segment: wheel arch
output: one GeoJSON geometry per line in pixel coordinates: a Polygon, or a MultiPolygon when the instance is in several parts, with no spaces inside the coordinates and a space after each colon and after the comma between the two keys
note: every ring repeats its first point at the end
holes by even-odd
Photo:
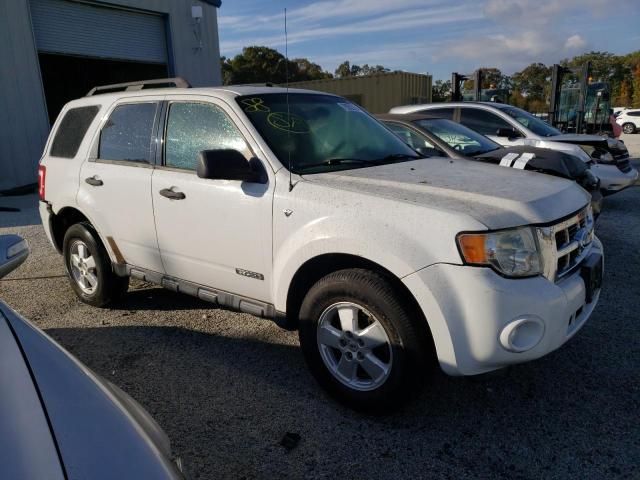
{"type": "Polygon", "coordinates": [[[298,318],[301,305],[306,294],[313,285],[324,276],[337,271],[345,269],[359,268],[369,270],[381,274],[401,297],[403,304],[408,305],[411,313],[418,321],[418,327],[425,341],[435,350],[433,343],[433,338],[429,324],[419,304],[407,286],[393,273],[383,266],[369,259],[352,254],[342,253],[324,253],[311,258],[304,262],[295,273],[289,283],[286,300],[286,316],[287,326],[293,328],[297,327],[298,318]]]}
{"type": "Polygon", "coordinates": [[[62,254],[64,238],[67,231],[72,225],[85,222],[90,225],[105,249],[113,265],[117,262],[117,256],[112,250],[111,246],[97,229],[91,218],[75,207],[67,206],[62,208],[51,216],[50,221],[51,236],[55,247],[58,252],[62,254]]]}

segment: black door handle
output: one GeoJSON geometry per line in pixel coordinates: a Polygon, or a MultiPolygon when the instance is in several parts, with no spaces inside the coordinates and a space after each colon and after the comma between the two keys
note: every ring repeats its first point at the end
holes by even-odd
{"type": "Polygon", "coordinates": [[[94,177],[89,177],[85,179],[85,182],[90,185],[93,186],[101,186],[105,183],[96,176],[92,176],[94,177]]]}
{"type": "Polygon", "coordinates": [[[185,194],[181,192],[177,192],[172,189],[173,187],[170,189],[163,189],[159,191],[160,195],[173,200],[181,200],[186,198],[185,194]]]}

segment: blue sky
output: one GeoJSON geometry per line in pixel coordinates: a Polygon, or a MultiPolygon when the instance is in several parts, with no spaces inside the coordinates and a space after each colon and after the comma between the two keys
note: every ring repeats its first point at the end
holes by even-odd
{"type": "Polygon", "coordinates": [[[221,55],[232,56],[248,45],[266,45],[284,53],[284,30],[283,11],[286,6],[288,14],[289,58],[305,57],[332,72],[344,59],[359,64],[381,64],[389,68],[431,74],[437,79],[449,79],[452,71],[467,73],[479,67],[497,67],[509,75],[533,62],[553,63],[586,51],[597,50],[623,54],[640,49],[640,0],[328,0],[315,1],[301,0],[223,0],[218,15],[221,55]]]}

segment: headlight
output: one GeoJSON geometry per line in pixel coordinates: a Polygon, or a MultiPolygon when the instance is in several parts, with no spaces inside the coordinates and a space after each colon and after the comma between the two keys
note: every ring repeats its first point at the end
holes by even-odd
{"type": "Polygon", "coordinates": [[[522,228],[482,233],[462,233],[457,235],[457,242],[463,259],[467,264],[489,266],[501,274],[510,277],[527,277],[541,274],[541,259],[535,235],[533,229],[529,227],[520,227],[522,228]]]}

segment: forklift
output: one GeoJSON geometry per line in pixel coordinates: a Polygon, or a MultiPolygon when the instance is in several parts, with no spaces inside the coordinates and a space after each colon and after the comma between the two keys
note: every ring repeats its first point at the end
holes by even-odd
{"type": "Polygon", "coordinates": [[[552,83],[549,116],[549,122],[555,127],[564,132],[571,133],[604,134],[610,133],[612,129],[609,119],[609,112],[611,107],[609,83],[603,82],[593,82],[591,76],[591,63],[587,62],[581,66],[573,68],[565,67],[555,64],[552,70],[552,83]]]}
{"type": "Polygon", "coordinates": [[[509,91],[504,89],[499,89],[490,84],[488,89],[483,89],[482,85],[485,77],[483,69],[478,69],[472,74],[462,74],[455,72],[452,73],[452,80],[451,101],[483,101],[488,102],[507,103],[509,96],[509,91]],[[465,88],[469,81],[473,83],[473,89],[465,88]]]}

